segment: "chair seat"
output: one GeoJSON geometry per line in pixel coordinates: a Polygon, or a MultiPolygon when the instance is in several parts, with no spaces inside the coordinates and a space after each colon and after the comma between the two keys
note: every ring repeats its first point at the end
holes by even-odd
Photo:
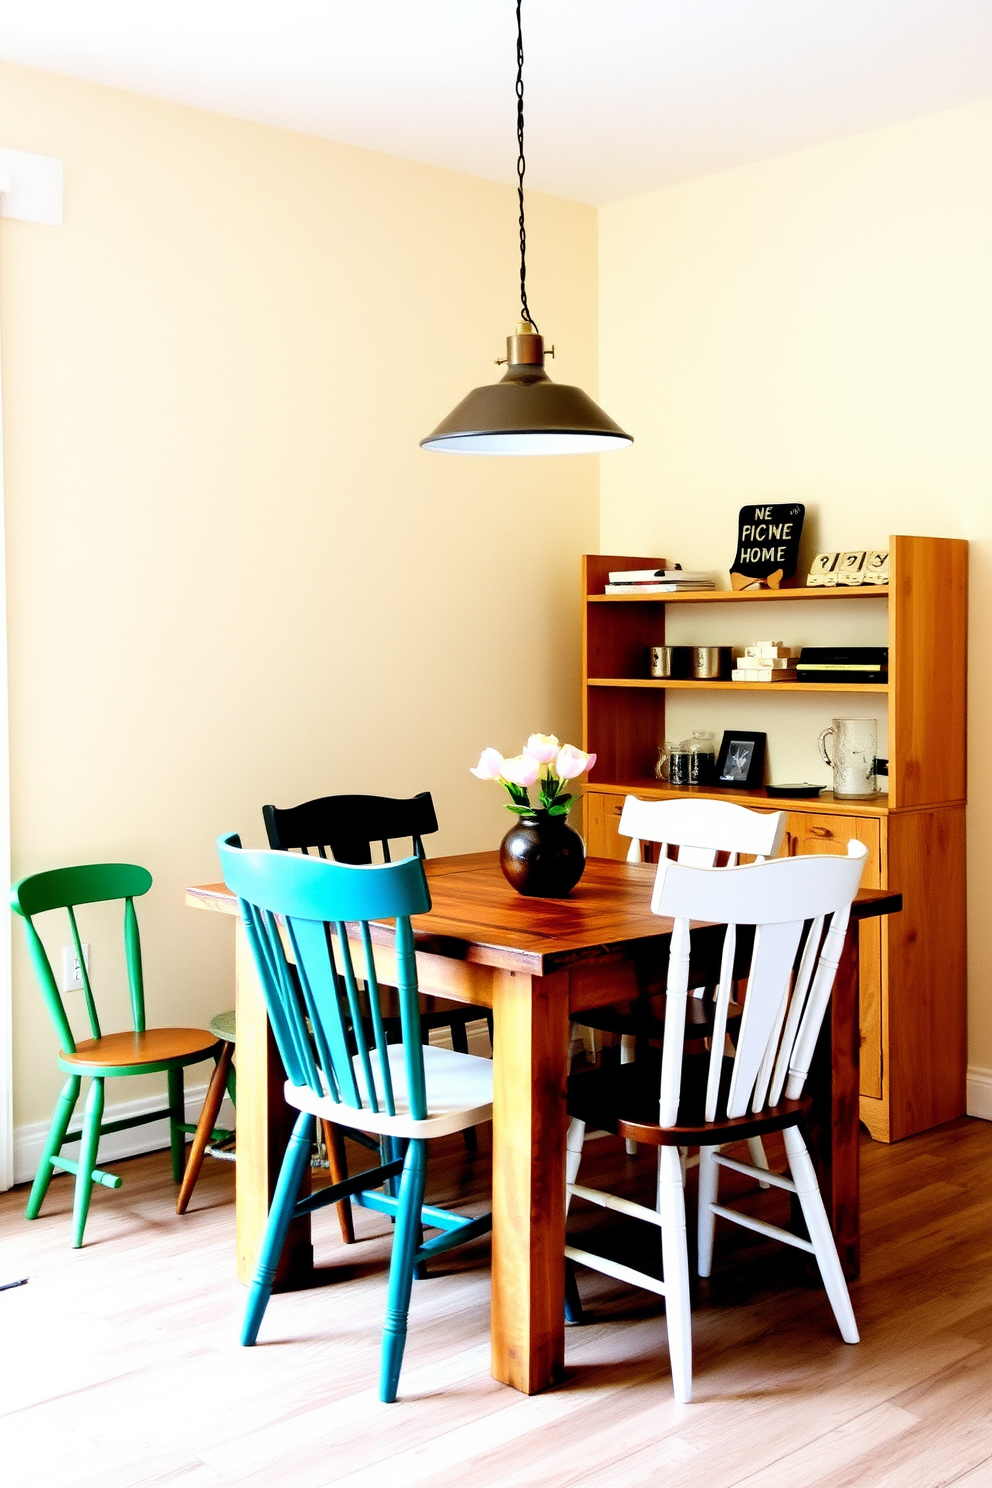
{"type": "Polygon", "coordinates": [[[192,1063],[208,1058],[214,1053],[219,1042],[211,1031],[189,1028],[158,1028],[141,1033],[124,1032],[79,1042],[74,1052],[60,1051],[59,1061],[62,1068],[80,1073],[103,1072],[116,1068],[147,1067],[151,1070],[192,1063]]]}
{"type": "Polygon", "coordinates": [[[812,1106],[811,1098],[784,1100],[756,1115],[749,1113],[736,1118],[726,1116],[726,1101],[734,1059],[726,1058],[717,1107],[717,1119],[708,1123],[705,1118],[705,1099],[708,1057],[689,1054],[683,1062],[682,1093],[676,1126],[662,1127],[658,1124],[661,1054],[650,1048],[643,1057],[628,1065],[611,1065],[571,1076],[568,1086],[568,1114],[594,1129],[605,1130],[631,1140],[659,1146],[716,1146],[796,1125],[812,1106]]]}
{"type": "MultiPolygon", "coordinates": [[[[319,1096],[307,1087],[298,1087],[286,1082],[285,1093],[287,1102],[296,1108],[337,1124],[373,1133],[412,1138],[438,1137],[492,1120],[493,1082],[492,1060],[428,1045],[423,1046],[428,1118],[421,1122],[410,1117],[403,1045],[389,1045],[388,1060],[394,1095],[396,1116],[373,1112],[367,1107],[357,1107],[333,1100],[329,1095],[319,1096]]],[[[360,1056],[356,1055],[353,1059],[359,1091],[364,1089],[360,1056]]],[[[378,1086],[380,1082],[378,1051],[372,1050],[369,1056],[378,1086]]]]}
{"type": "Polygon", "coordinates": [[[210,1031],[217,1039],[236,1044],[236,1011],[232,1009],[215,1015],[210,1022],[210,1031]]]}

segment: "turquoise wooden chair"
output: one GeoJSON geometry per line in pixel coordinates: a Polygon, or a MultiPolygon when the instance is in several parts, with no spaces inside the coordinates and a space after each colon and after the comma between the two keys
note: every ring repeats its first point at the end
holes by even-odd
{"type": "Polygon", "coordinates": [[[424,867],[416,856],[391,864],[354,866],[276,851],[242,850],[237,835],[218,842],[225,882],[237,896],[265,997],[271,1026],[287,1073],[286,1101],[300,1111],[280,1171],[244,1320],[242,1344],[255,1344],[291,1219],[346,1198],[395,1218],[380,1377],[381,1400],[395,1401],[406,1337],[408,1308],[415,1270],[430,1258],[491,1230],[491,1215],[468,1218],[424,1204],[427,1139],[464,1130],[492,1120],[492,1061],[422,1043],[416,965],[410,916],[431,908],[424,867]],[[393,1157],[368,1170],[298,1198],[318,1118],[391,1141],[393,1157]],[[387,1044],[379,1002],[379,987],[369,921],[394,920],[396,964],[388,979],[398,991],[403,1042],[387,1044]],[[374,1047],[352,1032],[363,1029],[359,977],[368,985],[374,1047]],[[423,1228],[440,1232],[424,1242],[423,1228]],[[352,944],[359,946],[357,969],[352,944]]]}
{"type": "Polygon", "coordinates": [[[75,1175],[72,1244],[81,1247],[94,1182],[111,1189],[120,1188],[123,1179],[96,1167],[100,1136],[169,1118],[173,1177],[178,1184],[183,1176],[185,1135],[196,1129],[185,1121],[184,1067],[218,1056],[222,1047],[215,1035],[202,1029],[176,1028],[146,1029],[142,964],[138,923],[133,901],[151,888],[152,877],[144,867],[128,864],[99,864],[51,870],[20,879],[11,890],[12,908],[23,918],[32,964],[60,1042],[59,1068],[70,1075],[62,1090],[27,1205],[26,1218],[36,1219],[56,1169],[75,1175]],[[74,912],[79,905],[123,899],[124,903],[124,942],[133,1031],[103,1036],[74,912]],[[46,952],[32,917],[53,909],[66,909],[83,985],[82,993],[92,1037],[77,1043],[46,952]],[[105,1079],[166,1072],[168,1107],[139,1116],[103,1123],[105,1079]],[[81,1129],[68,1132],[84,1075],[91,1078],[81,1129]],[[78,1161],[62,1155],[64,1144],[81,1141],[78,1161]]]}

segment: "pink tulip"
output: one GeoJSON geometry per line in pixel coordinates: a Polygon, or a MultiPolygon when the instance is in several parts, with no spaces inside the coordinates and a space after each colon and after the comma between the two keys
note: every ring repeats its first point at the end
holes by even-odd
{"type": "Polygon", "coordinates": [[[559,742],[556,736],[535,733],[529,737],[524,748],[524,754],[535,760],[540,764],[548,764],[554,760],[559,750],[559,742]]]}
{"type": "Polygon", "coordinates": [[[540,768],[539,762],[527,754],[523,753],[516,757],[502,761],[502,778],[520,787],[528,787],[534,785],[539,778],[540,768]]]}
{"type": "Polygon", "coordinates": [[[591,770],[596,761],[596,754],[587,754],[573,746],[566,744],[560,749],[554,767],[554,772],[560,780],[573,780],[587,770],[591,770]]]}
{"type": "Polygon", "coordinates": [[[482,752],[478,766],[471,769],[470,773],[481,780],[498,779],[503,775],[504,767],[504,761],[502,755],[494,748],[486,748],[482,752]]]}

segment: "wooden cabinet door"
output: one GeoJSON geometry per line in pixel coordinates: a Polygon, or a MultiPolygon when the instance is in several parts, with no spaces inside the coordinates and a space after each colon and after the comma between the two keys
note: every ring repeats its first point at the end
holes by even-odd
{"type": "MultiPolygon", "coordinates": [[[[854,836],[868,847],[868,857],[862,879],[862,888],[883,888],[881,861],[881,822],[874,818],[796,812],[788,817],[785,850],[789,855],[823,852],[846,853],[848,840],[854,836]]],[[[880,919],[862,921],[860,928],[860,1027],[861,1047],[860,1090],[862,1095],[880,1099],[882,1095],[882,924],[880,919]]]]}
{"type": "Polygon", "coordinates": [[[618,827],[625,797],[618,794],[599,793],[587,790],[583,799],[586,851],[589,856],[610,858],[621,861],[625,860],[631,840],[618,834],[618,827]]]}

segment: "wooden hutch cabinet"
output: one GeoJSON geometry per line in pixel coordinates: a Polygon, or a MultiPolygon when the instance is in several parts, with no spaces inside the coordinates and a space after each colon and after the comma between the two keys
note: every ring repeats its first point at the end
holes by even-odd
{"type": "MultiPolygon", "coordinates": [[[[583,747],[599,756],[583,800],[588,854],[623,859],[630,844],[616,832],[625,794],[651,799],[688,795],[732,799],[751,808],[788,810],[786,853],[841,850],[855,836],[870,849],[864,886],[899,889],[904,911],[861,926],[861,1118],[873,1137],[891,1142],[964,1114],[966,1069],[966,922],[965,883],[967,543],[961,540],[892,536],[889,587],[716,591],[630,596],[604,594],[609,570],[660,566],[658,558],[599,555],[584,558],[583,747]],[[714,787],[675,788],[653,778],[658,746],[666,737],[666,697],[675,692],[713,690],[741,693],[764,692],[812,695],[829,710],[843,712],[843,695],[876,693],[888,719],[888,793],[868,799],[837,799],[826,789],[818,799],[769,799],[765,791],[714,787]],[[857,685],[650,679],[647,647],[666,642],[665,620],[675,607],[746,607],[758,636],[778,635],[782,603],[816,606],[821,625],[831,606],[846,600],[870,607],[887,606],[889,682],[857,685]]],[[[769,749],[773,748],[775,721],[790,704],[783,697],[768,714],[769,749]]]]}

